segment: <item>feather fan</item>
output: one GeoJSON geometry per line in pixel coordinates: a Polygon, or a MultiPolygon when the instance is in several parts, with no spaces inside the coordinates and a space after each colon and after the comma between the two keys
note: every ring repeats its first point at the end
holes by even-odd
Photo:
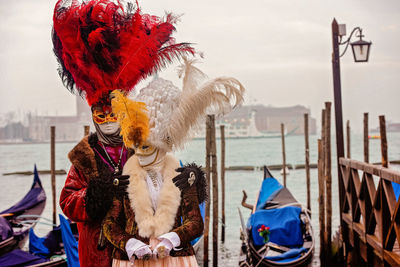
{"type": "Polygon", "coordinates": [[[133,146],[137,146],[143,143],[148,138],[149,132],[149,120],[145,103],[141,102],[137,102],[130,99],[118,90],[114,90],[111,94],[111,102],[113,111],[117,116],[121,129],[120,135],[123,136],[123,140],[126,147],[132,148],[133,146]]]}

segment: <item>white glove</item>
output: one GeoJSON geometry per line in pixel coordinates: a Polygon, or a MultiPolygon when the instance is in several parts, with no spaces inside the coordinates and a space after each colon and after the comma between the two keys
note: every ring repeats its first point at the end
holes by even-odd
{"type": "Polygon", "coordinates": [[[151,258],[152,256],[152,252],[149,245],[148,245],[137,239],[133,238],[132,238],[128,240],[126,244],[125,249],[131,262],[133,263],[135,259],[135,254],[138,259],[142,259],[146,260],[151,258]]]}
{"type": "Polygon", "coordinates": [[[180,244],[180,239],[178,235],[174,232],[169,232],[157,238],[162,241],[157,245],[153,251],[153,253],[154,257],[163,258],[169,256],[171,250],[174,248],[178,247],[180,244]]]}

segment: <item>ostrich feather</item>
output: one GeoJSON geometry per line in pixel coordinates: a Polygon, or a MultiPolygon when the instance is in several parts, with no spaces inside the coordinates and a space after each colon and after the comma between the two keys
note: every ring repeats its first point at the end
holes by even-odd
{"type": "Polygon", "coordinates": [[[183,93],[191,92],[191,91],[196,89],[199,85],[200,82],[207,78],[207,75],[201,71],[201,70],[194,66],[194,64],[198,62],[196,59],[190,59],[190,61],[187,57],[183,57],[183,64],[178,67],[178,78],[182,78],[183,75],[183,85],[182,89],[183,93]]]}
{"type": "Polygon", "coordinates": [[[120,124],[121,131],[119,135],[123,136],[123,140],[126,147],[132,148],[133,146],[137,146],[141,144],[148,138],[149,132],[149,120],[145,103],[141,102],[137,102],[130,99],[118,90],[114,90],[111,94],[111,100],[112,108],[113,112],[117,115],[118,121],[120,124]]]}
{"type": "MultiPolygon", "coordinates": [[[[176,148],[182,148],[184,144],[190,136],[189,133],[190,129],[197,126],[208,110],[209,112],[211,109],[213,114],[224,114],[243,102],[243,95],[245,90],[242,84],[237,79],[229,77],[219,77],[206,82],[195,90],[190,90],[190,93],[182,93],[178,106],[175,108],[169,120],[168,128],[166,134],[172,141],[176,148]]],[[[186,81],[191,82],[190,76],[186,81]]]]}

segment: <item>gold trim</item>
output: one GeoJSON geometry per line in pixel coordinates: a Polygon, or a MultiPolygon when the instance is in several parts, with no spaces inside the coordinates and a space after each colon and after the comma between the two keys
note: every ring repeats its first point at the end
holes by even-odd
{"type": "MultiPolygon", "coordinates": [[[[143,168],[149,166],[153,164],[154,164],[158,157],[159,151],[159,149],[156,149],[157,153],[157,154],[154,160],[150,163],[146,165],[141,166],[143,165],[140,166],[143,168]]],[[[154,154],[153,152],[151,155],[154,154]]]]}

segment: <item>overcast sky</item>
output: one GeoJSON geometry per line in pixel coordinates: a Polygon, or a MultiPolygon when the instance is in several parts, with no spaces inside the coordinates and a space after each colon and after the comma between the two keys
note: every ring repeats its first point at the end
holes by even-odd
{"type": "MultiPolygon", "coordinates": [[[[196,50],[204,52],[205,57],[200,67],[210,78],[223,75],[237,77],[247,89],[246,104],[258,103],[282,107],[300,104],[311,108],[311,115],[319,120],[324,101],[333,101],[333,93],[331,59],[331,23],[334,17],[341,23],[346,23],[348,34],[356,26],[363,28],[365,39],[373,42],[369,63],[354,63],[350,48],[341,60],[344,121],[350,119],[353,129],[361,130],[363,113],[370,112],[370,126],[378,126],[378,115],[385,114],[387,122],[400,122],[400,0],[375,1],[369,0],[328,0],[256,0],[248,1],[226,0],[173,0],[165,1],[147,0],[140,3],[144,12],[162,16],[166,10],[182,15],[175,36],[178,42],[185,41],[195,43],[196,50]]],[[[12,111],[36,111],[40,114],[72,115],[75,110],[75,99],[63,86],[58,76],[56,60],[52,52],[51,33],[53,8],[56,1],[38,0],[26,0],[10,1],[0,0],[0,15],[2,22],[0,26],[0,114],[12,111]]],[[[172,80],[176,85],[181,85],[175,74],[176,64],[159,74],[164,78],[172,80]]]]}

